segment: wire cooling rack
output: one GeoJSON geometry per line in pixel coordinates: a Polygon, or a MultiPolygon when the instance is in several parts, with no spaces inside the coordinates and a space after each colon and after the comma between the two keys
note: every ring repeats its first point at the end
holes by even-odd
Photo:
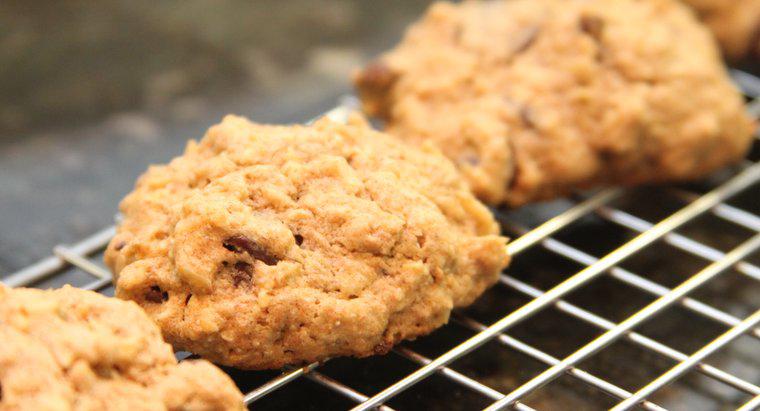
{"type": "MultiPolygon", "coordinates": [[[[388,356],[365,359],[337,359],[274,373],[227,370],[246,393],[245,403],[278,408],[298,400],[314,408],[393,409],[533,409],[606,408],[622,410],[640,407],[649,410],[678,409],[710,409],[735,406],[742,410],[760,409],[760,270],[757,252],[760,246],[760,164],[755,153],[737,167],[699,185],[628,190],[609,189],[587,196],[511,212],[494,210],[506,234],[516,236],[507,249],[515,260],[496,286],[473,307],[453,313],[451,323],[430,336],[398,346],[388,356]],[[317,384],[307,387],[298,384],[305,380],[317,384]]],[[[116,228],[109,227],[75,244],[55,246],[53,255],[2,279],[8,286],[54,286],[67,282],[111,295],[111,274],[97,262],[116,228]]],[[[735,69],[731,74],[750,100],[749,111],[756,116],[760,113],[760,77],[735,69]]],[[[341,107],[331,113],[341,115],[341,107]]]]}

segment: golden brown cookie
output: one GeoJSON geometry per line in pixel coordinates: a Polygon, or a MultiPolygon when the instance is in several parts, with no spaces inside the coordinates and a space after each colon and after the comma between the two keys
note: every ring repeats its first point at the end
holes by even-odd
{"type": "Polygon", "coordinates": [[[345,355],[364,356],[386,352],[397,342],[423,335],[446,323],[452,308],[469,304],[494,282],[507,261],[505,243],[491,214],[471,193],[453,165],[433,147],[410,148],[394,138],[372,130],[363,119],[353,118],[347,126],[325,118],[310,126],[275,126],[254,124],[241,117],[227,116],[222,123],[211,128],[199,143],[190,142],[184,154],[167,165],[151,167],[121,204],[124,219],[106,252],[106,262],[117,276],[117,296],[138,302],[162,328],[165,338],[178,348],[194,352],[216,362],[242,368],[273,368],[345,355]]]}
{"type": "Polygon", "coordinates": [[[455,162],[468,179],[475,193],[485,201],[517,206],[598,185],[639,183],[694,179],[741,158],[748,148],[755,123],[744,112],[743,99],[729,80],[711,36],[684,5],[670,0],[513,0],[434,4],[423,18],[409,29],[401,44],[356,75],[356,82],[366,111],[385,120],[388,132],[414,143],[433,142],[455,162]]]}
{"type": "Polygon", "coordinates": [[[699,16],[714,33],[727,57],[733,60],[739,60],[743,58],[757,59],[760,55],[760,0],[683,0],[696,10],[699,16]]]}
{"type": "Polygon", "coordinates": [[[10,289],[0,285],[0,410],[74,410],[78,411],[115,410],[243,410],[242,395],[228,376],[205,360],[177,362],[171,347],[162,340],[160,330],[136,304],[69,287],[53,291],[29,289],[10,289]]]}

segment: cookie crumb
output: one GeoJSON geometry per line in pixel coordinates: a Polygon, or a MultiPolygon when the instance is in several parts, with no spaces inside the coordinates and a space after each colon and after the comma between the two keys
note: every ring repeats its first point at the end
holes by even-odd
{"type": "Polygon", "coordinates": [[[378,344],[373,348],[373,352],[377,355],[383,355],[388,353],[391,349],[393,345],[393,344],[386,341],[383,342],[379,344],[378,344]]]}

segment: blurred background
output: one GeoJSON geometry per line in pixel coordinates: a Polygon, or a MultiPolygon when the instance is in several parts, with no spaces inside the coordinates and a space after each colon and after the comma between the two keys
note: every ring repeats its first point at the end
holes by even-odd
{"type": "Polygon", "coordinates": [[[407,24],[419,16],[429,2],[414,0],[368,1],[326,0],[310,1],[242,0],[132,1],[9,1],[0,2],[0,227],[0,274],[7,274],[48,255],[55,243],[75,241],[112,223],[119,199],[132,188],[133,182],[149,163],[164,162],[181,152],[187,139],[201,137],[206,129],[227,113],[238,113],[263,122],[301,122],[330,108],[341,94],[350,92],[349,74],[363,62],[396,42],[407,24]]]}

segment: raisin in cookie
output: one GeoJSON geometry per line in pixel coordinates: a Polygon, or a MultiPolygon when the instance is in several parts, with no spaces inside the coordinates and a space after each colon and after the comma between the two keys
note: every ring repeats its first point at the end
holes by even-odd
{"type": "Polygon", "coordinates": [[[699,16],[714,33],[727,57],[733,60],[739,60],[743,58],[760,58],[760,0],[683,0],[695,9],[699,16]]]}
{"type": "Polygon", "coordinates": [[[475,193],[485,201],[516,206],[565,194],[573,190],[606,184],[632,184],[697,178],[744,156],[755,126],[745,113],[742,98],[728,79],[712,37],[685,6],[672,0],[515,0],[434,4],[422,20],[412,26],[400,44],[355,76],[366,111],[385,120],[388,132],[415,143],[432,142],[439,146],[467,177],[475,193]]]}
{"type": "Polygon", "coordinates": [[[311,126],[275,126],[254,124],[241,117],[228,116],[198,143],[190,142],[184,154],[166,165],[151,167],[121,204],[124,219],[106,252],[106,261],[117,277],[117,296],[138,302],[162,328],[165,337],[177,348],[192,351],[221,364],[253,369],[273,368],[345,355],[364,356],[387,352],[396,342],[428,333],[447,322],[452,308],[469,304],[494,282],[507,261],[505,243],[491,214],[468,190],[467,185],[449,161],[432,147],[412,148],[387,135],[374,131],[359,117],[344,125],[324,118],[311,126]]]}
{"type": "Polygon", "coordinates": [[[28,289],[10,289],[0,285],[0,410],[133,410],[243,410],[242,395],[228,376],[205,360],[177,362],[171,347],[163,341],[158,327],[135,304],[68,287],[52,291],[28,289]]]}

